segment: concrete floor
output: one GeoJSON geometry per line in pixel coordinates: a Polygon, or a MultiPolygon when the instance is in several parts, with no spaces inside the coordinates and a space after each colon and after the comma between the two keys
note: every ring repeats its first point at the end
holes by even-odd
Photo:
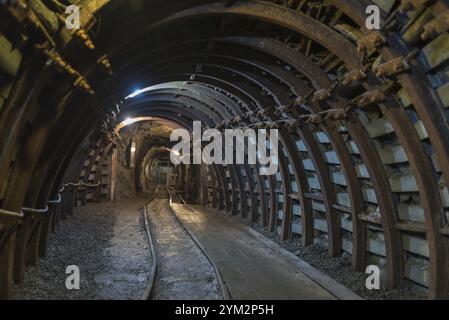
{"type": "Polygon", "coordinates": [[[221,272],[233,299],[260,299],[283,300],[330,300],[337,299],[334,295],[301,272],[296,265],[292,263],[276,250],[267,246],[257,237],[243,228],[240,228],[227,219],[206,210],[195,207],[194,211],[182,205],[173,204],[173,208],[186,227],[192,232],[201,243],[221,272]]]}

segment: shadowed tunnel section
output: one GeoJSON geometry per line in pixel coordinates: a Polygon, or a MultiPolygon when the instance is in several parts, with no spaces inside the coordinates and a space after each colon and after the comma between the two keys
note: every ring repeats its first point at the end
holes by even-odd
{"type": "Polygon", "coordinates": [[[13,282],[21,283],[26,266],[45,256],[49,233],[59,219],[72,213],[73,206],[116,199],[117,191],[117,160],[121,142],[133,158],[135,189],[143,190],[150,177],[144,168],[151,168],[154,159],[167,159],[170,130],[179,127],[191,129],[193,120],[200,120],[205,128],[278,128],[280,136],[280,171],[274,176],[260,176],[255,165],[206,166],[194,165],[172,169],[172,186],[185,193],[190,202],[214,207],[240,217],[249,224],[259,224],[278,234],[281,240],[298,239],[305,247],[319,241],[327,245],[329,257],[351,254],[354,271],[364,271],[369,264],[380,265],[385,286],[393,289],[406,279],[428,288],[429,298],[447,298],[449,282],[448,246],[449,178],[449,131],[446,108],[449,104],[448,53],[449,36],[444,24],[438,23],[449,12],[447,1],[292,0],[280,1],[133,0],[67,1],[41,1],[43,8],[14,6],[28,1],[1,1],[0,14],[0,241],[0,298],[12,295],[13,282]],[[72,33],[65,29],[55,14],[70,2],[83,5],[82,30],[72,33]],[[383,28],[379,31],[365,30],[365,7],[373,3],[382,6],[383,28]],[[154,125],[166,133],[134,134],[146,126],[154,125]],[[86,184],[76,188],[67,186],[58,202],[58,189],[71,182],[86,184]],[[123,128],[117,126],[135,118],[142,121],[123,128]],[[44,208],[48,207],[47,215],[31,210],[21,208],[44,208]],[[125,140],[118,138],[118,130],[131,132],[125,140]]]}

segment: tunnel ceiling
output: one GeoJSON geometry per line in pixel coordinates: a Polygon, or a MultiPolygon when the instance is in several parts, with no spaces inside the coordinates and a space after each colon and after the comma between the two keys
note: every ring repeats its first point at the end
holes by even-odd
{"type": "MultiPolygon", "coordinates": [[[[449,149],[447,108],[449,104],[448,67],[449,56],[448,1],[289,0],[283,1],[175,1],[103,0],[99,1],[60,1],[58,7],[51,1],[42,1],[53,11],[18,6],[13,3],[27,5],[28,1],[2,1],[0,25],[1,44],[0,73],[0,208],[17,213],[22,207],[40,208],[53,198],[62,184],[77,179],[89,150],[103,150],[116,144],[116,124],[134,117],[159,117],[190,129],[194,120],[201,120],[206,127],[223,129],[234,127],[279,128],[281,143],[280,173],[274,177],[260,178],[250,166],[233,166],[208,168],[216,205],[250,220],[260,220],[283,240],[298,236],[304,245],[310,245],[319,233],[325,236],[330,256],[339,256],[345,251],[352,254],[354,270],[362,270],[371,262],[384,265],[386,282],[391,289],[406,278],[428,287],[431,298],[447,296],[449,287],[448,238],[449,194],[446,182],[449,178],[449,149]],[[55,13],[70,2],[84,5],[83,32],[72,34],[62,28],[55,13]],[[373,2],[382,8],[382,30],[370,31],[365,28],[365,8],[373,2]]],[[[0,287],[11,285],[12,258],[3,253],[0,287]]],[[[12,241],[5,250],[15,250],[12,241]]]]}

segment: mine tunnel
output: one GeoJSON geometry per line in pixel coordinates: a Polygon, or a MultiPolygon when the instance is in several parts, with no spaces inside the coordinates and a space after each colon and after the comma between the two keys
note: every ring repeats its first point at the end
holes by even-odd
{"type": "Polygon", "coordinates": [[[76,298],[221,299],[445,299],[449,298],[449,123],[449,1],[415,0],[96,0],[0,0],[0,299],[67,298],[76,291],[76,298]],[[270,175],[260,175],[260,163],[173,163],[174,131],[193,133],[195,121],[201,123],[200,130],[250,129],[267,133],[264,142],[277,131],[277,171],[270,175]],[[80,272],[81,288],[65,288],[68,267],[80,272]],[[379,28],[369,24],[378,9],[379,28]],[[82,291],[89,285],[93,292],[82,291]]]}

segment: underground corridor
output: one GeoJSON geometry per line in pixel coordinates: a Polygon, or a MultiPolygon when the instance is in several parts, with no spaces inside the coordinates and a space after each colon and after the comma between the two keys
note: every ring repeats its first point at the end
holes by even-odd
{"type": "Polygon", "coordinates": [[[0,300],[436,300],[449,298],[449,106],[449,0],[4,0],[0,0],[0,300]],[[369,19],[379,20],[379,27],[370,27],[369,19]],[[274,173],[266,168],[274,164],[274,173]]]}

